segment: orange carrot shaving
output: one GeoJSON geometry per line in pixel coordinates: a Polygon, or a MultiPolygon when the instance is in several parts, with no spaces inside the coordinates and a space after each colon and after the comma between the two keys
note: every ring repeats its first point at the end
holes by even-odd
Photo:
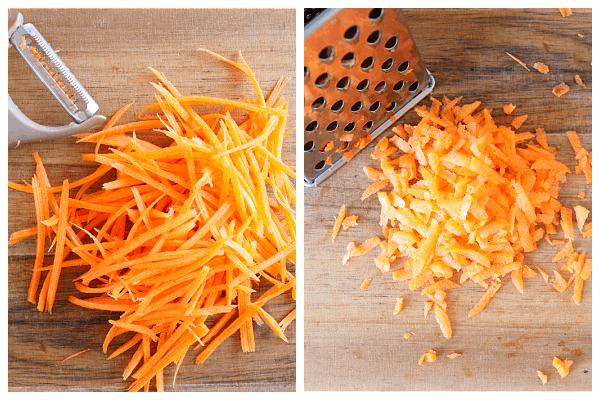
{"type": "Polygon", "coordinates": [[[407,339],[411,337],[411,336],[415,334],[411,332],[407,332],[404,334],[404,338],[407,339]]]}
{"type": "Polygon", "coordinates": [[[342,205],[339,212],[334,224],[332,236],[332,242],[334,242],[340,230],[345,217],[345,212],[346,210],[345,205],[342,205]]]}
{"type": "Polygon", "coordinates": [[[552,259],[552,262],[556,262],[560,260],[565,257],[569,256],[574,250],[574,249],[570,240],[552,259]]]}
{"type": "Polygon", "coordinates": [[[525,63],[520,60],[511,54],[507,52],[506,54],[510,57],[515,61],[525,68],[526,70],[530,71],[530,70],[525,63]]]}
{"type": "Polygon", "coordinates": [[[346,230],[353,226],[357,226],[358,224],[357,222],[358,216],[354,215],[349,216],[345,217],[342,223],[342,227],[345,231],[346,230]]]}
{"type": "Polygon", "coordinates": [[[577,73],[574,77],[575,82],[580,86],[584,88],[588,88],[587,87],[583,82],[581,78],[577,73]]]}
{"type": "Polygon", "coordinates": [[[61,360],[61,362],[64,362],[70,359],[85,353],[86,352],[90,350],[89,348],[74,353],[68,356],[61,360]]]}
{"type": "Polygon", "coordinates": [[[565,237],[571,240],[574,240],[574,235],[572,215],[573,213],[570,208],[562,207],[561,210],[561,218],[560,223],[565,235],[565,237]]]}
{"type": "Polygon", "coordinates": [[[553,93],[556,97],[560,97],[567,93],[570,89],[568,85],[563,82],[563,83],[560,84],[554,87],[552,91],[553,91],[553,93]]]}
{"type": "Polygon", "coordinates": [[[420,358],[418,362],[419,365],[422,365],[424,361],[425,362],[431,363],[435,361],[437,357],[436,356],[436,352],[433,350],[429,350],[429,351],[423,354],[420,358]]]}
{"type": "Polygon", "coordinates": [[[399,299],[398,297],[394,308],[394,315],[396,315],[398,314],[402,311],[404,303],[404,300],[401,296],[399,299]]]}
{"type": "Polygon", "coordinates": [[[558,357],[554,357],[552,364],[562,378],[565,378],[569,373],[570,366],[572,365],[573,361],[568,359],[564,361],[560,360],[558,357]]]}
{"type": "MultiPolygon", "coordinates": [[[[157,102],[145,108],[137,121],[116,125],[132,103],[120,109],[101,131],[78,134],[79,141],[96,143],[95,151],[82,157],[101,165],[91,175],[71,183],[66,180],[58,187],[51,186],[38,154],[34,154],[36,169],[31,186],[9,183],[9,187],[33,194],[37,223],[34,227],[12,233],[9,244],[37,234],[36,256],[27,299],[41,311],[57,308],[57,286],[63,284],[61,269],[76,266],[86,267],[74,285],[87,299],[69,296],[69,301],[81,307],[120,313],[111,318],[102,350],[107,353],[115,337],[128,334],[129,338],[108,357],[117,357],[132,348],[136,348],[124,371],[124,379],[133,378],[129,391],[149,390],[151,380],[159,390],[164,390],[164,368],[174,362],[176,375],[190,346],[203,347],[195,362],[204,362],[226,338],[239,331],[242,351],[255,351],[253,324],[264,323],[285,342],[284,331],[296,317],[295,308],[279,322],[263,308],[267,302],[290,291],[295,301],[296,224],[295,217],[296,196],[293,169],[281,160],[289,104],[279,95],[286,80],[280,79],[268,97],[263,95],[256,78],[240,55],[241,64],[216,56],[239,69],[248,76],[256,91],[256,99],[232,100],[200,96],[182,96],[163,74],[150,69],[159,80],[157,102]],[[140,139],[136,132],[151,129],[162,136],[159,145],[140,139]],[[51,237],[54,256],[51,266],[43,264],[45,248],[51,237]],[[222,111],[201,115],[195,106],[222,106],[222,111]],[[244,110],[243,116],[235,119],[229,114],[235,107],[244,110]],[[251,296],[259,286],[266,289],[259,298],[251,296]],[[94,183],[103,183],[101,189],[87,193],[94,183]],[[117,177],[107,178],[113,170],[117,177]],[[68,191],[78,187],[77,194],[68,191]],[[98,182],[103,177],[112,181],[98,182]]],[[[85,350],[67,357],[63,361],[82,354],[85,350]]]]}
{"type": "Polygon", "coordinates": [[[509,104],[504,106],[503,109],[504,113],[508,115],[512,114],[512,113],[516,107],[516,106],[511,103],[509,104]]]}
{"type": "Polygon", "coordinates": [[[589,210],[588,210],[584,207],[580,205],[578,205],[573,208],[575,212],[576,219],[578,228],[581,232],[583,232],[583,228],[585,224],[587,218],[589,214],[589,210]]]}
{"type": "Polygon", "coordinates": [[[536,266],[537,269],[543,278],[546,283],[550,282],[549,281],[549,275],[543,270],[539,267],[536,266]]]}
{"type": "Polygon", "coordinates": [[[456,352],[452,352],[454,353],[448,354],[448,358],[453,359],[454,359],[462,355],[463,354],[456,352]]]}
{"type": "Polygon", "coordinates": [[[549,70],[548,66],[546,64],[539,62],[537,62],[533,64],[533,68],[537,70],[541,73],[544,74],[548,74],[549,70]]]}
{"type": "Polygon", "coordinates": [[[487,306],[491,299],[499,289],[501,285],[500,283],[493,283],[492,285],[476,305],[471,309],[469,313],[469,318],[481,312],[487,306]]]}
{"type": "Polygon", "coordinates": [[[569,8],[559,8],[559,10],[561,14],[563,17],[567,17],[571,15],[572,13],[571,9],[569,8]]]}
{"type": "Polygon", "coordinates": [[[540,379],[541,379],[543,385],[545,385],[547,383],[548,379],[547,375],[541,371],[539,370],[537,370],[537,374],[540,379]]]}
{"type": "Polygon", "coordinates": [[[514,118],[511,123],[511,126],[515,129],[519,129],[522,125],[527,119],[529,117],[526,115],[522,115],[524,116],[519,116],[514,118]]]}
{"type": "Polygon", "coordinates": [[[366,290],[370,285],[372,279],[371,278],[367,278],[362,282],[360,286],[361,290],[366,290]]]}

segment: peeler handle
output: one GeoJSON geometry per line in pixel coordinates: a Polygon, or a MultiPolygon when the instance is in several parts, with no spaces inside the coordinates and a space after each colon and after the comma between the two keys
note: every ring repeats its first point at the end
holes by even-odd
{"type": "Polygon", "coordinates": [[[83,122],[78,124],[73,122],[63,126],[53,127],[44,126],[32,121],[19,109],[8,94],[8,144],[9,148],[13,148],[17,146],[21,143],[39,141],[50,138],[55,138],[67,136],[87,130],[91,130],[98,125],[106,121],[106,117],[101,115],[96,115],[89,118],[83,122]]]}

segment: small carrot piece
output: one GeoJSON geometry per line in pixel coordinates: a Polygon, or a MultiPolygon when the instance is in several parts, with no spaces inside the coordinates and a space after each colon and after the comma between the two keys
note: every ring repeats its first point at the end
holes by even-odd
{"type": "Polygon", "coordinates": [[[507,52],[506,54],[510,57],[515,61],[525,68],[526,70],[530,71],[530,70],[525,63],[520,60],[511,54],[507,52]]]}
{"type": "Polygon", "coordinates": [[[552,91],[553,93],[556,97],[560,97],[567,93],[570,89],[568,85],[563,82],[563,83],[560,84],[554,87],[552,91]]]}
{"type": "Polygon", "coordinates": [[[396,315],[400,313],[402,311],[404,303],[404,298],[400,297],[399,299],[398,297],[394,308],[394,315],[396,315]]]}
{"type": "Polygon", "coordinates": [[[572,360],[567,360],[563,361],[558,358],[559,357],[554,357],[553,362],[552,364],[557,371],[563,380],[569,373],[569,369],[573,362],[572,360]]]}
{"type": "Polygon", "coordinates": [[[418,362],[419,365],[422,365],[424,361],[425,362],[431,363],[435,361],[437,357],[436,356],[436,352],[433,350],[429,350],[429,351],[423,354],[420,358],[418,362]]]}
{"type": "Polygon", "coordinates": [[[533,64],[533,68],[537,70],[541,73],[544,74],[548,74],[549,70],[548,66],[546,64],[539,62],[537,62],[533,64]]]}
{"type": "Polygon", "coordinates": [[[88,347],[87,349],[81,350],[70,355],[61,360],[61,362],[64,362],[70,359],[85,353],[86,352],[90,350],[88,347]]]}
{"type": "Polygon", "coordinates": [[[339,212],[334,224],[332,235],[332,242],[334,242],[341,228],[343,221],[345,217],[346,208],[343,204],[339,212]]]}

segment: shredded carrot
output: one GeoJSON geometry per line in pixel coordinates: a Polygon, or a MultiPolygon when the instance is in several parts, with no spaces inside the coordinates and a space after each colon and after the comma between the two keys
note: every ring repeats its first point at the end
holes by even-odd
{"type": "Polygon", "coordinates": [[[335,221],[332,236],[332,242],[334,242],[339,232],[345,217],[345,213],[346,209],[344,204],[342,206],[335,221]]]}
{"type": "Polygon", "coordinates": [[[516,106],[511,103],[506,105],[503,108],[504,113],[508,115],[512,114],[512,113],[516,107],[516,106]]]}
{"type": "Polygon", "coordinates": [[[357,222],[358,216],[354,215],[352,215],[344,218],[344,219],[342,222],[342,227],[345,231],[346,230],[353,226],[357,226],[358,224],[357,222]]]}
{"type": "Polygon", "coordinates": [[[552,259],[552,262],[556,262],[570,255],[574,250],[574,249],[570,240],[552,259]]]}
{"type": "Polygon", "coordinates": [[[585,192],[583,191],[578,194],[578,198],[583,199],[585,198],[585,192]]]}
{"type": "Polygon", "coordinates": [[[89,348],[74,353],[68,356],[61,360],[61,362],[64,362],[70,359],[85,353],[86,352],[90,350],[89,348]]]}
{"type": "Polygon", "coordinates": [[[507,52],[506,54],[510,57],[515,61],[525,68],[526,70],[530,71],[530,70],[525,63],[520,60],[511,54],[507,52]]]}
{"type": "Polygon", "coordinates": [[[401,296],[399,299],[398,297],[394,308],[394,315],[396,315],[398,314],[402,311],[404,303],[404,300],[401,296]]]}
{"type": "Polygon", "coordinates": [[[558,85],[553,88],[553,93],[556,97],[560,97],[567,93],[570,89],[568,85],[563,82],[564,83],[562,83],[558,85]]]}
{"type": "Polygon", "coordinates": [[[539,370],[537,370],[537,374],[540,379],[541,379],[543,385],[545,385],[547,383],[548,379],[547,375],[541,371],[539,370]]]}
{"type": "Polygon", "coordinates": [[[422,365],[424,361],[425,362],[431,363],[435,361],[437,357],[436,356],[436,352],[433,350],[429,350],[429,351],[423,354],[420,358],[418,362],[419,365],[422,365]]]}
{"type": "Polygon", "coordinates": [[[159,80],[157,102],[143,109],[138,121],[116,125],[133,103],[120,109],[101,131],[78,134],[79,141],[96,143],[95,153],[83,155],[83,159],[101,164],[97,170],[85,178],[56,187],[51,186],[39,155],[33,154],[37,167],[31,186],[9,183],[9,187],[33,194],[38,225],[11,234],[10,244],[37,234],[37,249],[28,298],[41,311],[51,312],[57,306],[56,295],[63,267],[86,266],[85,271],[75,280],[75,288],[86,295],[86,299],[70,296],[69,301],[81,307],[121,313],[108,321],[111,326],[102,345],[106,354],[114,338],[120,335],[131,335],[129,340],[112,352],[109,359],[135,347],[135,351],[124,372],[125,380],[132,376],[131,391],[149,390],[151,381],[155,381],[158,390],[164,390],[164,368],[175,363],[175,375],[191,345],[203,347],[195,362],[204,362],[226,338],[240,331],[242,351],[254,351],[253,325],[263,322],[285,342],[284,331],[296,317],[295,308],[279,322],[262,307],[269,301],[290,291],[295,301],[296,220],[295,170],[281,161],[288,106],[279,93],[287,80],[280,79],[268,96],[264,96],[253,73],[240,55],[240,64],[218,57],[243,71],[254,85],[257,99],[232,100],[198,96],[182,96],[163,74],[150,69],[159,80]],[[135,132],[149,128],[163,136],[159,145],[140,139],[135,132]],[[46,240],[52,233],[54,258],[51,266],[43,265],[46,240]],[[117,171],[115,180],[103,183],[102,189],[87,193],[88,189],[112,171],[117,171]],[[199,115],[195,106],[221,105],[221,112],[199,115]],[[256,299],[250,297],[258,285],[270,288],[256,299]],[[236,107],[246,112],[235,120],[230,113],[236,107]],[[211,316],[219,317],[208,326],[211,316]],[[77,194],[69,191],[79,187],[77,194]]]}
{"type": "Polygon", "coordinates": [[[537,62],[533,64],[533,68],[537,70],[541,73],[544,74],[548,74],[549,70],[548,66],[546,64],[539,62],[537,62]]]}
{"type": "Polygon", "coordinates": [[[454,359],[462,355],[463,354],[456,352],[452,352],[454,353],[448,354],[448,358],[453,359],[454,359]]]}
{"type": "Polygon", "coordinates": [[[362,282],[360,286],[361,290],[365,290],[369,287],[372,280],[371,278],[367,278],[362,282]]]}
{"type": "Polygon", "coordinates": [[[564,361],[560,360],[558,357],[554,357],[552,364],[562,378],[565,378],[569,373],[570,366],[572,365],[573,361],[568,359],[564,361]]]}
{"type": "Polygon", "coordinates": [[[571,9],[569,8],[559,8],[559,10],[561,14],[563,17],[567,17],[571,15],[572,13],[571,9]]]}
{"type": "Polygon", "coordinates": [[[577,73],[574,77],[575,82],[580,86],[584,88],[588,88],[587,87],[583,82],[581,78],[577,73]]]}
{"type": "Polygon", "coordinates": [[[543,270],[540,267],[536,266],[537,269],[543,278],[546,283],[550,282],[549,281],[549,275],[543,270]]]}
{"type": "Polygon", "coordinates": [[[511,126],[515,129],[519,129],[522,125],[527,119],[529,117],[526,115],[522,115],[524,116],[519,116],[514,118],[511,123],[511,126]]]}
{"type": "Polygon", "coordinates": [[[411,337],[411,336],[415,334],[411,332],[407,332],[404,334],[404,338],[407,339],[411,337]]]}

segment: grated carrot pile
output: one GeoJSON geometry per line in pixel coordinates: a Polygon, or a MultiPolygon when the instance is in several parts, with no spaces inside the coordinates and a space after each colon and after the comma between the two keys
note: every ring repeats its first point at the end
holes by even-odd
{"type": "Polygon", "coordinates": [[[163,370],[169,364],[176,363],[175,377],[190,347],[201,348],[195,363],[203,363],[225,339],[239,331],[243,352],[255,351],[254,324],[262,321],[282,339],[287,342],[283,331],[295,317],[295,309],[279,323],[267,311],[266,304],[274,298],[289,293],[295,299],[295,274],[296,240],[294,171],[281,160],[288,105],[279,93],[287,80],[280,79],[268,96],[264,96],[254,75],[240,54],[241,64],[211,53],[246,74],[254,85],[257,99],[232,100],[198,96],[184,96],[158,71],[151,69],[158,79],[156,102],[143,110],[137,122],[115,125],[123,110],[99,132],[76,135],[82,142],[97,143],[96,152],[84,155],[82,159],[99,163],[98,171],[83,179],[52,188],[40,158],[34,153],[37,167],[31,186],[9,183],[10,187],[33,194],[38,225],[16,234],[23,238],[37,233],[37,253],[28,299],[41,310],[52,311],[61,269],[86,265],[85,272],[76,279],[75,286],[86,298],[69,296],[71,302],[82,307],[116,312],[102,348],[106,354],[115,336],[128,335],[132,338],[111,353],[111,358],[137,347],[124,373],[124,379],[133,378],[129,391],[147,390],[154,379],[158,390],[164,389],[163,370]],[[135,132],[150,128],[170,144],[163,147],[142,139],[135,132]],[[102,189],[89,192],[90,186],[114,169],[117,177],[104,183],[102,189]],[[50,266],[44,264],[44,250],[53,241],[54,259],[50,266]],[[199,106],[220,106],[221,111],[201,115],[199,106]],[[230,114],[235,108],[246,111],[238,124],[230,114]],[[254,295],[259,285],[267,290],[260,296],[254,295]],[[213,325],[208,318],[212,316],[219,317],[213,325]],[[103,146],[109,149],[104,154],[98,151],[103,146]]]}
{"type": "MultiPolygon", "coordinates": [[[[415,126],[407,126],[393,131],[397,135],[389,139],[401,152],[380,157],[380,169],[364,167],[365,174],[376,183],[388,181],[392,189],[381,188],[376,193],[381,205],[380,222],[384,239],[374,238],[357,253],[355,244],[350,242],[344,264],[353,256],[365,254],[377,242],[382,252],[375,259],[375,264],[383,272],[391,271],[394,280],[407,281],[411,290],[422,289],[425,316],[433,309],[444,337],[451,339],[452,333],[445,298],[447,291],[457,288],[466,281],[472,281],[486,290],[478,303],[474,304],[469,313],[471,318],[485,309],[508,276],[519,292],[523,293],[525,280],[536,276],[538,272],[523,263],[524,253],[535,250],[540,239],[557,232],[557,227],[564,231],[569,243],[551,260],[556,262],[573,254],[572,210],[563,206],[558,200],[560,186],[571,172],[569,168],[555,159],[557,148],[548,146],[543,128],[536,131],[536,143],[524,141],[535,136],[530,135],[523,139],[509,127],[496,125],[489,109],[477,110],[480,102],[459,106],[460,98],[452,100],[445,98],[441,101],[433,99],[431,109],[421,106],[415,110],[422,120],[415,126]]],[[[579,226],[585,219],[581,210],[576,210],[579,226]]],[[[549,275],[537,267],[546,282],[549,275]]],[[[584,279],[578,279],[580,288],[584,279]]]]}

